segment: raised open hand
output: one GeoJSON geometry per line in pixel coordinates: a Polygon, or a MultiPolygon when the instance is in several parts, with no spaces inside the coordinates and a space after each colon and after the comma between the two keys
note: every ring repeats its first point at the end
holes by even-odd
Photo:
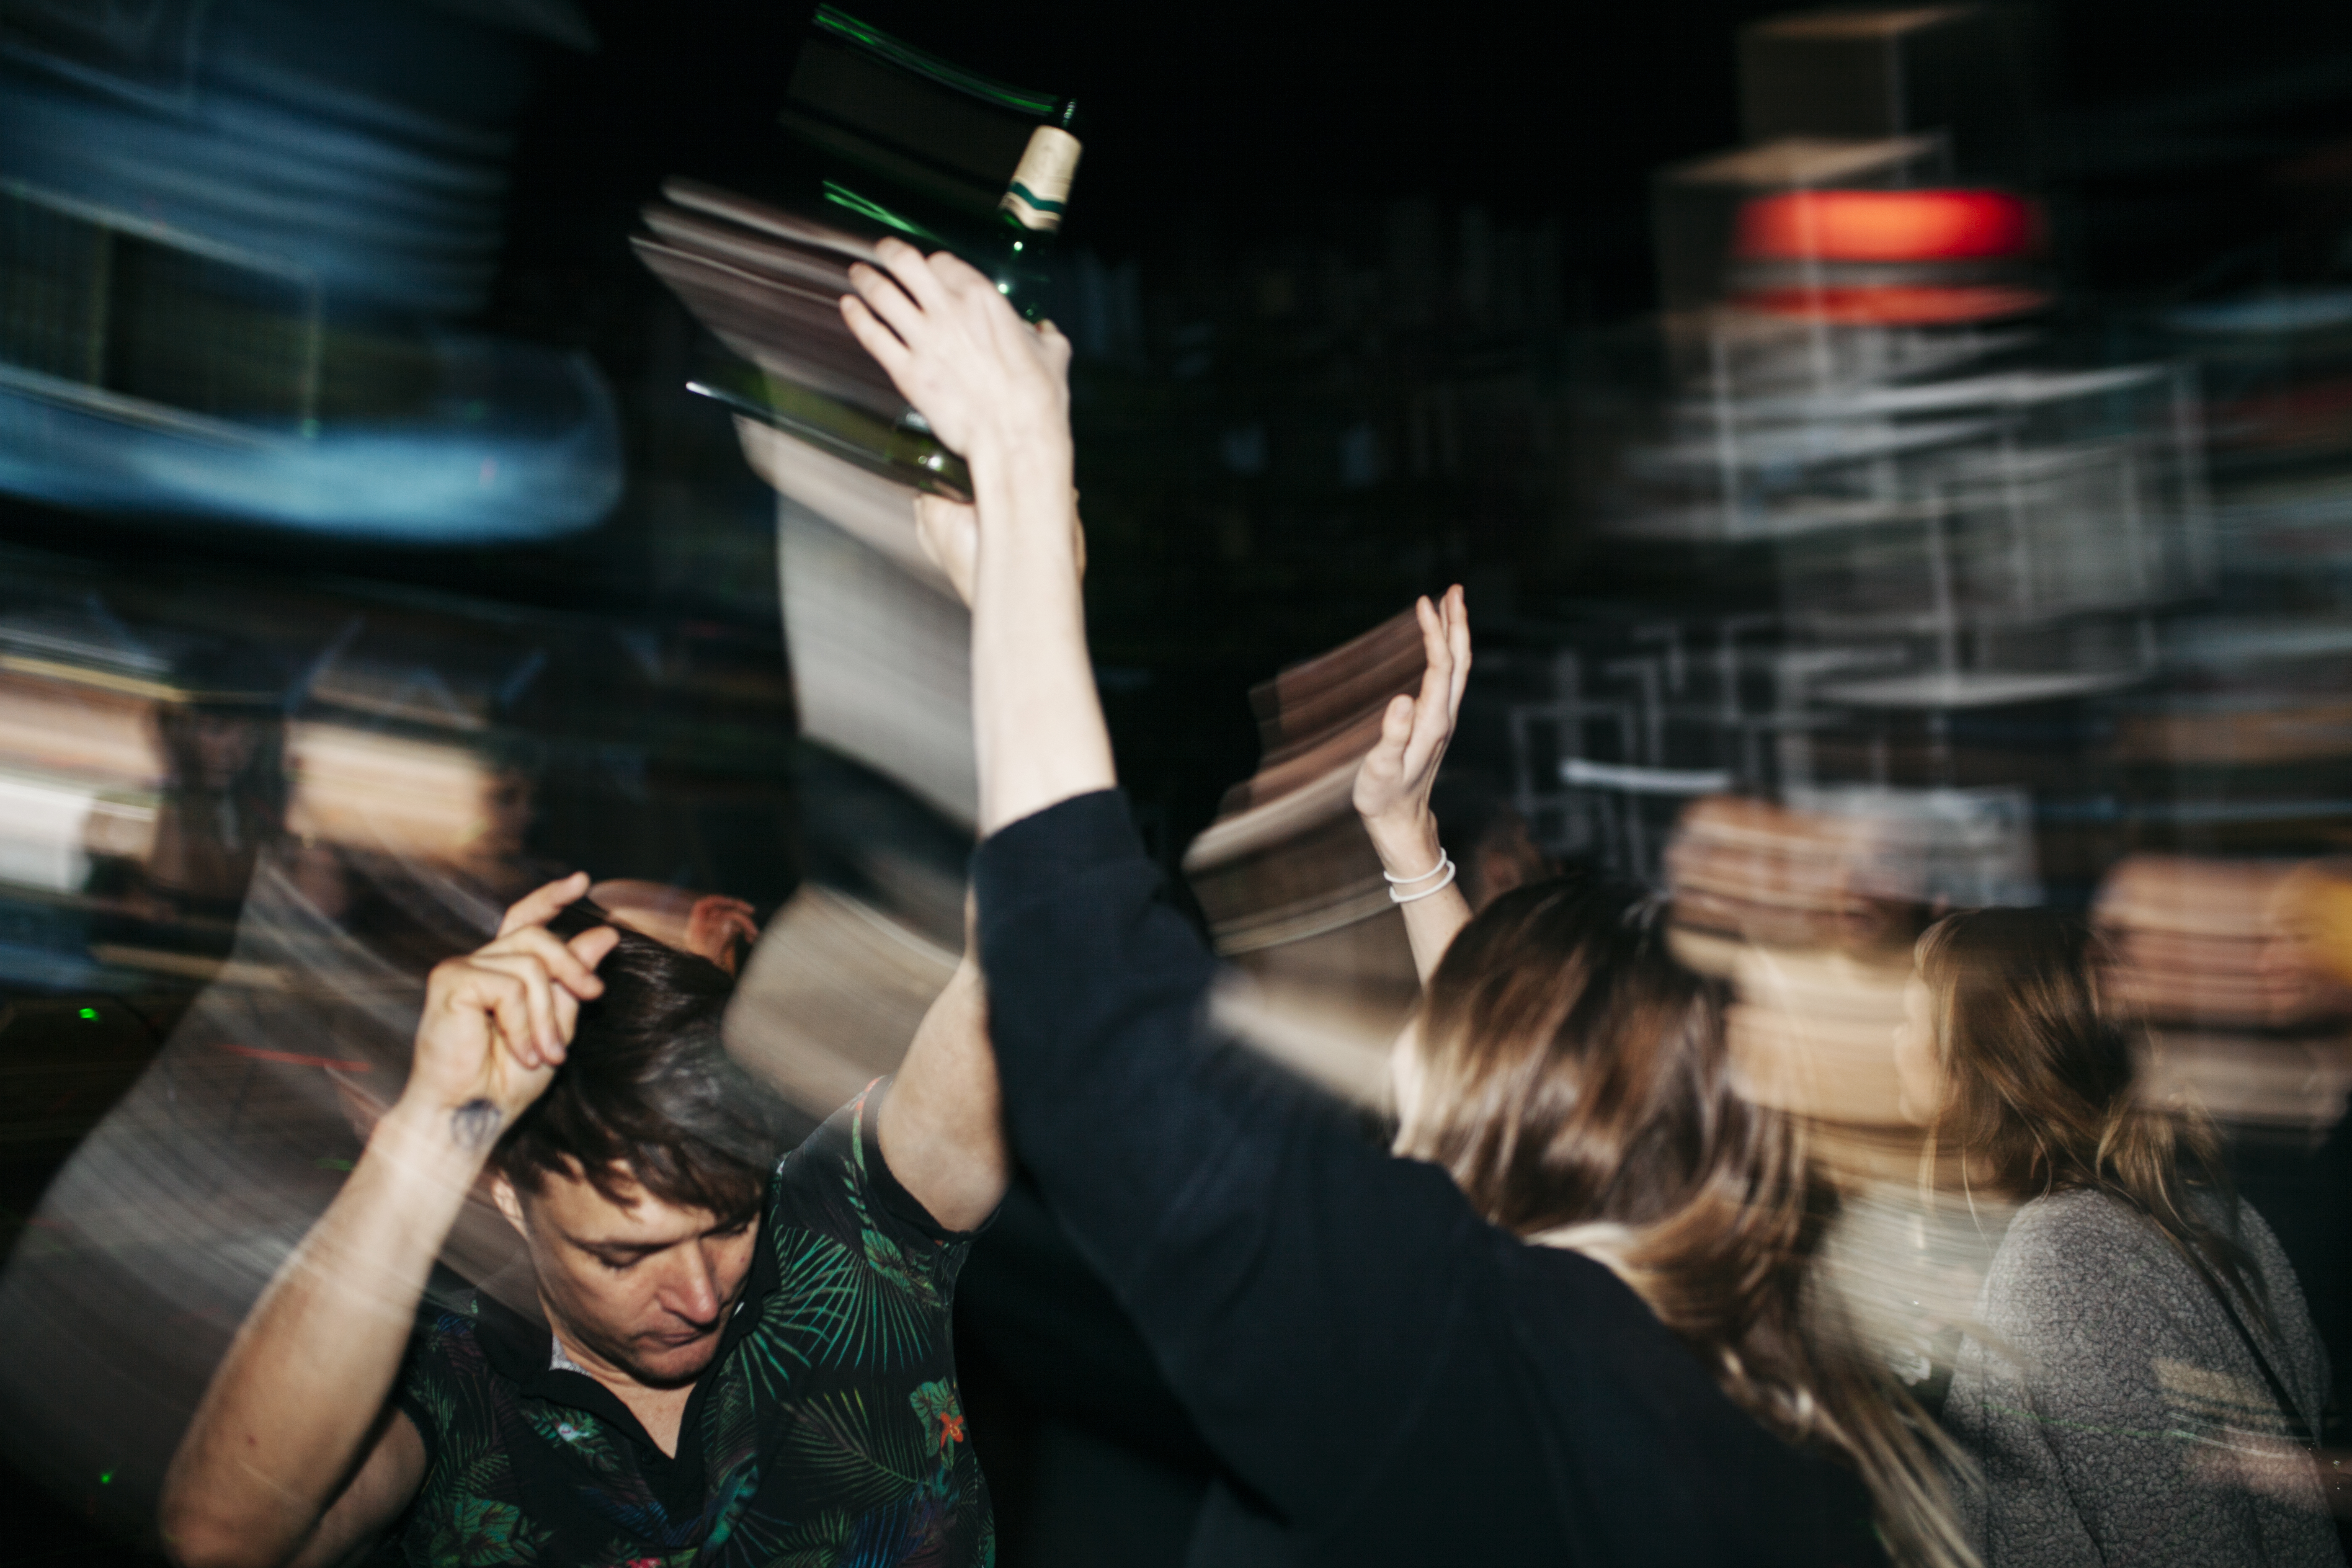
{"type": "Polygon", "coordinates": [[[507,1124],[544,1090],[572,1041],[581,1002],[601,994],[604,985],[593,972],[619,938],[610,927],[599,927],[564,942],[546,929],[546,921],[587,892],[588,879],[583,872],[539,889],[509,909],[496,939],[472,953],[443,962],[430,973],[405,1098],[447,1119],[452,1134],[473,1150],[485,1151],[507,1124]]]}
{"type": "Polygon", "coordinates": [[[849,269],[856,294],[841,300],[847,325],[946,446],[971,459],[985,461],[1039,430],[1066,430],[1069,343],[1049,321],[1033,328],[1025,323],[986,277],[950,252],[926,257],[912,246],[885,238],[877,248],[887,272],[858,264],[849,269]]]}
{"type": "MultiPolygon", "coordinates": [[[[1463,589],[1455,584],[1434,605],[1425,596],[1417,601],[1416,613],[1423,638],[1426,665],[1418,696],[1401,694],[1392,699],[1383,715],[1381,737],[1360,766],[1353,787],[1353,802],[1386,859],[1392,849],[1408,857],[1426,841],[1428,863],[1436,862],[1434,826],[1429,823],[1429,798],[1443,758],[1453,733],[1471,663],[1471,646],[1463,589]]],[[[1391,868],[1405,875],[1425,867],[1391,868]]]]}

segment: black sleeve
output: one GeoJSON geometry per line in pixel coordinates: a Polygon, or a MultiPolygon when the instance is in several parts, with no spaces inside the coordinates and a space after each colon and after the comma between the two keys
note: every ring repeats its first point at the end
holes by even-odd
{"type": "Polygon", "coordinates": [[[1485,1352],[1465,1316],[1493,1265],[1493,1237],[1442,1171],[1377,1152],[1337,1105],[1267,1077],[1244,1052],[1210,1036],[1203,1014],[1215,963],[1190,926],[1165,901],[1118,794],[1105,792],[1065,802],[997,832],[975,852],[981,946],[1011,1135],[1070,1236],[1130,1312],[1209,1442],[1293,1523],[1311,1529],[1338,1516],[1392,1455],[1406,1426],[1448,1401],[1437,1383],[1485,1352]]]}

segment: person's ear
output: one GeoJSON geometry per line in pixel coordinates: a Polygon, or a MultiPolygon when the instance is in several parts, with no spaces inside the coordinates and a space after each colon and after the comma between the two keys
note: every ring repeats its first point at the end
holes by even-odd
{"type": "Polygon", "coordinates": [[[504,1172],[495,1173],[491,1182],[491,1194],[498,1208],[517,1233],[528,1242],[530,1233],[520,1194],[504,1172]]]}

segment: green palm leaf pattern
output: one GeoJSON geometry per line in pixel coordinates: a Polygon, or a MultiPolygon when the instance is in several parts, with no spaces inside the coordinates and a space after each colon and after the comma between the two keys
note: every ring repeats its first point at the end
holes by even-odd
{"type": "Polygon", "coordinates": [[[782,1397],[797,1370],[818,1366],[848,1367],[880,1372],[912,1363],[935,1341],[938,1309],[908,1289],[903,1279],[870,1268],[859,1253],[831,1238],[803,1232],[779,1241],[780,1285],[763,1305],[759,1328],[749,1342],[763,1396],[782,1397]]]}
{"type": "Polygon", "coordinates": [[[533,1430],[551,1445],[561,1447],[580,1458],[600,1475],[619,1476],[626,1472],[627,1463],[615,1436],[594,1416],[584,1412],[551,1406],[532,1400],[524,1406],[525,1417],[533,1430]]]}
{"type": "Polygon", "coordinates": [[[923,1489],[937,1469],[919,1423],[904,1414],[876,1418],[859,1390],[806,1399],[793,1411],[786,1429],[782,1462],[821,1481],[826,1495],[855,1510],[881,1507],[923,1489]]]}
{"type": "Polygon", "coordinates": [[[534,1563],[548,1531],[533,1529],[518,1507],[479,1497],[463,1499],[454,1510],[436,1521],[431,1546],[432,1562],[456,1568],[496,1568],[499,1565],[534,1563]]]}
{"type": "Polygon", "coordinates": [[[730,1355],[719,1371],[719,1381],[704,1414],[704,1452],[709,1472],[722,1487],[738,1484],[730,1478],[743,1476],[757,1479],[761,1405],[753,1394],[751,1357],[746,1352],[730,1355]]]}
{"type": "Polygon", "coordinates": [[[856,1531],[856,1519],[842,1509],[825,1509],[811,1518],[782,1531],[773,1552],[761,1554],[770,1568],[833,1568],[842,1563],[851,1549],[856,1531]]]}

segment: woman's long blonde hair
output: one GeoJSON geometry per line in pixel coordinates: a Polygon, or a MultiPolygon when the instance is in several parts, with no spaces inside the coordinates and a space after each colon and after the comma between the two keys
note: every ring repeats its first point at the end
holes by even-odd
{"type": "Polygon", "coordinates": [[[1842,1456],[1869,1485],[1881,1529],[1900,1561],[1946,1568],[1976,1561],[1958,1532],[1937,1458],[1951,1445],[1858,1339],[1814,1265],[1836,1198],[1810,1161],[1800,1124],[1738,1092],[1726,1045],[1722,987],[1685,968],[1668,952],[1661,907],[1636,889],[1592,878],[1568,878],[1506,893],[1461,932],[1431,979],[1418,1019],[1418,1069],[1397,1150],[1444,1166],[1487,1219],[1525,1237],[1586,1251],[1612,1268],[1711,1369],[1728,1395],[1784,1440],[1842,1456]]]}
{"type": "Polygon", "coordinates": [[[2102,977],[2112,963],[2095,932],[2080,920],[2041,909],[1998,908],[1948,914],[1922,934],[1914,952],[1920,978],[1928,990],[1947,1094],[1930,1130],[1936,1144],[1955,1153],[1968,1178],[2014,1202],[2068,1189],[2103,1190],[2144,1213],[2199,1273],[2220,1288],[2224,1283],[2267,1324],[2267,1306],[2259,1272],[2235,1237],[2196,1214],[2189,1196],[2197,1185],[2216,1190],[2232,1217],[2235,1207],[2210,1122],[2192,1108],[2152,1105],[2140,1094],[2137,1026],[2110,997],[2102,977]]]}

